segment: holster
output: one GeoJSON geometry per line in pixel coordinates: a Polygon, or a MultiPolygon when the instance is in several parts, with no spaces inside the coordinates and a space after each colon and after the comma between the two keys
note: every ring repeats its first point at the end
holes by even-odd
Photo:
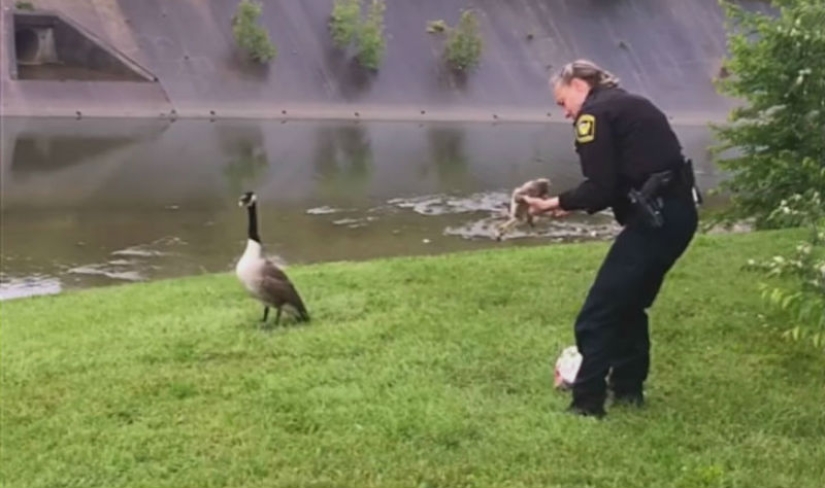
{"type": "Polygon", "coordinates": [[[677,169],[653,173],[647,178],[639,189],[631,188],[627,194],[633,208],[651,227],[658,228],[664,226],[664,219],[662,215],[663,197],[670,192],[689,188],[695,203],[701,204],[702,197],[696,184],[693,169],[692,160],[686,159],[684,163],[677,169]]]}

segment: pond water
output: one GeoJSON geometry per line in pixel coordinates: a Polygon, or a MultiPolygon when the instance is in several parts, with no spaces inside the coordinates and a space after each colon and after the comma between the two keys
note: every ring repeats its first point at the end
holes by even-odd
{"type": "MultiPolygon", "coordinates": [[[[305,121],[32,119],[2,119],[2,200],[2,268],[0,272],[0,298],[5,299],[70,289],[231,270],[245,245],[246,213],[237,204],[238,196],[247,189],[258,192],[260,229],[268,253],[286,265],[336,260],[353,260],[588,239],[609,239],[617,230],[609,214],[540,222],[535,230],[517,229],[502,243],[491,239],[492,226],[503,221],[500,213],[512,188],[533,177],[550,177],[556,191],[576,185],[581,179],[569,123],[529,124],[305,121]]],[[[693,158],[703,190],[715,186],[721,177],[708,163],[707,150],[712,135],[706,127],[677,127],[687,155],[693,158]]]]}

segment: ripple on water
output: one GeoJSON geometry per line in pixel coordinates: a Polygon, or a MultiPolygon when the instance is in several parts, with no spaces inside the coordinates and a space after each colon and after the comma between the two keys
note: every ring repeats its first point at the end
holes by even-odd
{"type": "Polygon", "coordinates": [[[171,254],[170,252],[162,249],[188,244],[184,240],[173,236],[167,236],[145,244],[141,244],[114,251],[110,254],[117,256],[148,257],[158,257],[171,254]]]}
{"type": "MultiPolygon", "coordinates": [[[[400,211],[411,211],[417,214],[429,217],[469,216],[469,220],[459,224],[452,222],[446,224],[441,235],[454,236],[467,240],[486,239],[494,238],[496,227],[506,220],[510,193],[503,191],[479,192],[464,196],[457,196],[446,194],[432,194],[419,196],[394,198],[386,201],[384,205],[370,208],[362,213],[367,215],[342,218],[330,221],[333,225],[351,228],[365,227],[378,218],[369,215],[377,212],[383,215],[400,211]]],[[[563,219],[552,220],[548,218],[538,218],[534,229],[520,223],[504,236],[504,239],[541,238],[556,241],[584,239],[608,239],[614,236],[620,229],[608,213],[604,212],[582,219],[576,215],[563,219]]],[[[321,215],[347,211],[326,206],[306,210],[310,214],[321,215]]]]}
{"type": "Polygon", "coordinates": [[[424,215],[439,215],[481,212],[493,212],[500,213],[504,211],[508,202],[508,194],[503,192],[481,192],[465,196],[431,195],[408,198],[398,198],[392,199],[386,202],[399,208],[410,209],[417,213],[424,215]]]}
{"type": "MultiPolygon", "coordinates": [[[[398,208],[409,209],[421,215],[432,216],[468,214],[486,214],[478,219],[472,219],[458,225],[449,225],[444,228],[443,235],[454,236],[469,240],[478,239],[490,239],[494,237],[497,226],[503,223],[507,217],[508,193],[492,191],[477,193],[466,196],[431,195],[409,198],[396,198],[386,202],[398,208]]],[[[608,214],[603,213],[588,217],[583,221],[576,218],[553,220],[542,218],[536,220],[536,227],[531,229],[527,224],[520,224],[512,229],[503,239],[543,238],[558,241],[574,239],[606,239],[615,235],[620,229],[608,214]]]]}
{"type": "Polygon", "coordinates": [[[140,273],[134,270],[128,270],[118,269],[122,267],[111,263],[105,263],[103,264],[98,264],[86,265],[72,268],[67,271],[69,274],[82,275],[97,275],[104,276],[111,279],[134,282],[146,279],[140,273]]]}
{"type": "Polygon", "coordinates": [[[368,216],[361,218],[346,218],[335,220],[332,223],[337,226],[346,226],[349,228],[356,228],[363,227],[367,226],[370,222],[377,220],[377,217],[368,216]]]}
{"type": "Polygon", "coordinates": [[[312,215],[320,215],[338,213],[348,211],[345,209],[336,208],[328,206],[322,206],[320,207],[311,208],[306,210],[306,213],[312,215]]]}
{"type": "Polygon", "coordinates": [[[0,300],[4,300],[41,295],[59,294],[62,290],[62,285],[60,280],[55,277],[46,275],[35,274],[24,277],[13,277],[15,278],[4,277],[0,278],[0,300]]]}
{"type": "MultiPolygon", "coordinates": [[[[503,240],[531,238],[540,238],[549,239],[557,242],[574,239],[607,239],[612,237],[620,230],[616,224],[603,224],[568,222],[557,220],[549,222],[545,219],[537,219],[535,227],[531,229],[526,223],[515,227],[503,236],[503,240]]],[[[499,218],[484,218],[484,219],[469,221],[457,226],[449,226],[445,228],[444,235],[457,236],[467,240],[482,239],[493,239],[497,226],[505,221],[499,218]]]]}
{"type": "Polygon", "coordinates": [[[202,271],[202,267],[185,252],[180,252],[180,246],[189,245],[183,239],[173,236],[166,236],[147,243],[138,244],[110,252],[108,258],[104,262],[76,263],[59,266],[60,270],[51,276],[34,274],[13,277],[0,273],[0,299],[15,298],[37,295],[59,293],[68,288],[83,287],[91,283],[124,282],[137,282],[149,280],[156,276],[167,275],[166,269],[174,268],[176,274],[190,274],[202,271]],[[187,267],[186,272],[181,271],[187,267]]]}

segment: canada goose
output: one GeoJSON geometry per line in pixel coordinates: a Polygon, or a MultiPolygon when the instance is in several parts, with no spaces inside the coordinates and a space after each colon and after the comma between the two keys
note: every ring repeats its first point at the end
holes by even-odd
{"type": "Polygon", "coordinates": [[[245,251],[238,261],[235,270],[238,278],[252,297],[260,301],[264,306],[264,312],[262,322],[266,322],[270,307],[277,309],[275,325],[279,324],[283,306],[287,305],[294,309],[297,321],[309,321],[310,317],[300,296],[292,283],[284,272],[270,260],[263,255],[263,250],[258,231],[256,194],[248,191],[239,198],[239,206],[247,208],[248,218],[248,238],[245,251]]]}
{"type": "Polygon", "coordinates": [[[549,178],[538,178],[527,182],[513,190],[507,212],[508,220],[497,227],[495,238],[497,241],[501,241],[504,234],[513,228],[519,221],[525,221],[529,224],[531,228],[534,227],[533,217],[529,212],[529,206],[524,202],[522,197],[525,196],[545,198],[549,196],[550,184],[549,178]]]}

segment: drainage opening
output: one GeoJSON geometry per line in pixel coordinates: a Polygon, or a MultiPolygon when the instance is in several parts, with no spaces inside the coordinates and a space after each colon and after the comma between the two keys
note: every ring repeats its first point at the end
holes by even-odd
{"type": "Polygon", "coordinates": [[[31,63],[35,61],[39,47],[39,41],[37,33],[32,28],[20,28],[15,30],[15,51],[18,63],[31,63]]]}
{"type": "Polygon", "coordinates": [[[68,80],[154,82],[155,77],[134,63],[110,46],[88,34],[83,29],[56,13],[39,11],[23,12],[14,12],[13,20],[17,78],[21,80],[68,80]]]}

